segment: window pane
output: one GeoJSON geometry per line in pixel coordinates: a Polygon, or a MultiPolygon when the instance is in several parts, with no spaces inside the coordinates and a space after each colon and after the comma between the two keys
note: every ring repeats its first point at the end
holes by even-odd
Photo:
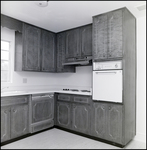
{"type": "Polygon", "coordinates": [[[9,70],[9,62],[7,61],[1,61],[1,70],[9,70]]]}
{"type": "Polygon", "coordinates": [[[1,41],[1,49],[5,50],[9,50],[9,42],[3,41],[1,41]]]}
{"type": "Polygon", "coordinates": [[[7,71],[1,71],[1,81],[4,82],[8,82],[9,80],[9,72],[7,71]]]}
{"type": "Polygon", "coordinates": [[[4,60],[9,60],[9,52],[7,51],[1,51],[1,59],[4,60]]]}

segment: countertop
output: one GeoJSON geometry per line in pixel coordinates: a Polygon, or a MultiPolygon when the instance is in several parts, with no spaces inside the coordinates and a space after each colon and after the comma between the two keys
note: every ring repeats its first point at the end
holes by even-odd
{"type": "Polygon", "coordinates": [[[7,91],[1,92],[1,97],[11,96],[26,95],[36,94],[51,93],[56,93],[54,92],[58,93],[73,94],[83,95],[87,95],[91,96],[92,94],[92,92],[85,92],[77,91],[79,92],[75,91],[70,91],[56,90],[30,90],[20,91],[22,90],[18,91],[20,90],[16,91],[17,90],[13,91],[7,91]]]}

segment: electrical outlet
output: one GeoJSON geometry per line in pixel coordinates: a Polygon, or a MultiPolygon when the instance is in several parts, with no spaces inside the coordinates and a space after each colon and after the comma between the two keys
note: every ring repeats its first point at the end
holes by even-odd
{"type": "Polygon", "coordinates": [[[27,83],[27,78],[23,78],[23,83],[27,83]]]}

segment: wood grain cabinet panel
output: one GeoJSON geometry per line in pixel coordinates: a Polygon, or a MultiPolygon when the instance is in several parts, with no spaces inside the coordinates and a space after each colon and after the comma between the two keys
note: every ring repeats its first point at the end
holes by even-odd
{"type": "Polygon", "coordinates": [[[10,97],[2,97],[1,100],[1,142],[2,142],[18,137],[26,134],[30,132],[29,129],[29,108],[28,101],[29,97],[27,96],[12,96],[14,97],[8,96],[10,97]]]}
{"type": "Polygon", "coordinates": [[[120,9],[118,10],[117,10],[107,13],[93,17],[93,59],[96,60],[100,60],[115,59],[122,58],[123,56],[122,43],[123,45],[123,36],[122,38],[123,32],[123,15],[124,9],[120,9]]]}
{"type": "Polygon", "coordinates": [[[118,143],[123,144],[122,141],[122,106],[120,105],[115,105],[111,104],[111,106],[109,103],[107,110],[107,130],[108,128],[107,137],[109,141],[110,139],[110,141],[118,143]]]}
{"type": "Polygon", "coordinates": [[[88,105],[74,104],[72,104],[72,130],[74,130],[82,133],[89,134],[90,124],[90,109],[88,105]]]}
{"type": "Polygon", "coordinates": [[[123,24],[122,19],[123,13],[122,15],[122,10],[117,10],[119,11],[115,11],[108,13],[108,58],[113,58],[118,57],[116,58],[122,57],[122,41],[123,43],[122,38],[122,26],[123,24]]]}
{"type": "Polygon", "coordinates": [[[107,45],[108,41],[107,34],[107,16],[108,15],[104,14],[93,18],[93,58],[94,60],[101,59],[106,59],[107,57],[107,48],[108,50],[107,45]]]}
{"type": "Polygon", "coordinates": [[[1,107],[1,142],[2,142],[6,141],[10,139],[10,107],[1,107]]]}
{"type": "Polygon", "coordinates": [[[107,122],[107,113],[106,115],[107,111],[107,108],[105,104],[94,103],[93,107],[92,111],[93,110],[92,114],[91,129],[92,135],[100,138],[106,139],[106,134],[107,124],[106,126],[107,122]]]}
{"type": "Polygon", "coordinates": [[[71,129],[71,104],[70,103],[62,102],[57,102],[57,125],[65,128],[71,129]]]}
{"type": "Polygon", "coordinates": [[[11,138],[15,138],[25,134],[29,133],[29,116],[28,109],[28,105],[18,105],[20,106],[15,106],[11,107],[11,138]]]}
{"type": "Polygon", "coordinates": [[[75,72],[75,66],[66,66],[62,65],[65,61],[66,52],[65,48],[66,50],[66,45],[65,34],[67,33],[63,32],[62,33],[58,33],[57,36],[57,72],[75,72]]]}
{"type": "Polygon", "coordinates": [[[80,42],[79,40],[80,36],[79,32],[79,28],[75,29],[74,29],[67,31],[66,32],[66,53],[65,51],[66,57],[66,62],[70,61],[70,59],[73,59],[81,55],[79,50],[80,48],[80,42]]]}
{"type": "Polygon", "coordinates": [[[27,24],[23,24],[23,35],[22,33],[23,37],[23,70],[28,71],[40,71],[40,41],[41,29],[38,28],[27,24]]]}
{"type": "Polygon", "coordinates": [[[80,30],[80,37],[81,43],[80,41],[81,47],[81,49],[80,47],[81,51],[81,57],[83,57],[83,58],[88,56],[92,56],[92,25],[86,25],[88,26],[81,27],[80,30]]]}
{"type": "Polygon", "coordinates": [[[56,70],[56,58],[55,54],[56,56],[55,49],[55,34],[47,31],[45,30],[41,30],[41,52],[42,54],[41,65],[42,63],[41,67],[41,71],[48,72],[55,72],[56,70]]]}

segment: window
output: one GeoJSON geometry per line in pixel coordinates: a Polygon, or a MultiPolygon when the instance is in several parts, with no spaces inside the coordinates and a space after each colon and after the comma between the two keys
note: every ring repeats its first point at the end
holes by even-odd
{"type": "Polygon", "coordinates": [[[10,82],[10,42],[8,41],[1,40],[1,82],[10,82]]]}

